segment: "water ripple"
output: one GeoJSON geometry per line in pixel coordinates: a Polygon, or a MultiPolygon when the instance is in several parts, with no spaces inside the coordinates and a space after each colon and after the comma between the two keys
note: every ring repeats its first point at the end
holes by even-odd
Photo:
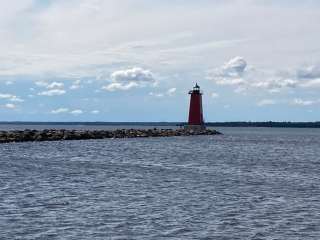
{"type": "Polygon", "coordinates": [[[320,130],[267,130],[237,129],[222,129],[226,134],[222,136],[177,137],[157,139],[110,139],[102,140],[4,144],[0,146],[0,239],[294,239],[320,239],[320,149],[320,130]]]}

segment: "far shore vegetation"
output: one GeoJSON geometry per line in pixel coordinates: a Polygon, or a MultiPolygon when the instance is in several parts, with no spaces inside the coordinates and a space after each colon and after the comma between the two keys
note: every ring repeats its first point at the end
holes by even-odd
{"type": "MultiPolygon", "coordinates": [[[[167,126],[181,126],[186,125],[186,123],[180,122],[33,122],[11,121],[0,121],[0,125],[58,125],[56,126],[62,125],[66,125],[71,126],[69,125],[100,126],[152,126],[156,127],[167,126]]],[[[209,127],[263,127],[286,128],[320,128],[320,121],[314,122],[282,122],[268,121],[262,122],[240,121],[235,121],[233,122],[207,122],[205,125],[209,127]]]]}

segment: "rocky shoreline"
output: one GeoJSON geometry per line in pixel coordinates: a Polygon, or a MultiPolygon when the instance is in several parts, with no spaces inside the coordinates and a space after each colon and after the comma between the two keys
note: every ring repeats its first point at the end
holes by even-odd
{"type": "Polygon", "coordinates": [[[75,130],[55,129],[35,130],[31,130],[27,129],[22,131],[0,131],[0,143],[21,142],[53,141],[70,140],[85,140],[94,139],[117,138],[136,138],[159,137],[186,136],[203,135],[217,135],[222,133],[215,130],[205,129],[207,130],[196,131],[188,129],[155,129],[129,129],[107,130],[75,130]]]}

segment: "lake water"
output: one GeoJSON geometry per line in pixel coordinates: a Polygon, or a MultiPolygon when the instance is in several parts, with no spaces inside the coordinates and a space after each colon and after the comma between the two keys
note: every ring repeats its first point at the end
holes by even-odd
{"type": "Polygon", "coordinates": [[[0,239],[221,239],[225,240],[230,239],[320,239],[320,129],[225,128],[216,128],[226,134],[221,136],[205,136],[135,139],[114,139],[77,141],[0,144],[0,239]]]}

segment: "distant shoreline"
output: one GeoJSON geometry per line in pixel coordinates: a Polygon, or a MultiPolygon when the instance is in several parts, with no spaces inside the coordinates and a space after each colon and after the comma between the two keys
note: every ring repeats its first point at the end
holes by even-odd
{"type": "MultiPolygon", "coordinates": [[[[0,121],[0,125],[27,125],[25,126],[32,125],[52,125],[56,126],[63,125],[72,126],[70,125],[81,126],[140,126],[182,126],[186,124],[182,122],[42,122],[20,121],[0,121]]],[[[271,121],[261,122],[248,122],[240,121],[238,122],[207,122],[205,126],[212,127],[260,127],[283,128],[320,128],[320,121],[314,122],[275,122],[271,121]]]]}
{"type": "Polygon", "coordinates": [[[267,122],[217,122],[207,123],[206,126],[213,127],[260,127],[279,128],[320,128],[320,122],[274,122],[271,121],[267,122]]]}

